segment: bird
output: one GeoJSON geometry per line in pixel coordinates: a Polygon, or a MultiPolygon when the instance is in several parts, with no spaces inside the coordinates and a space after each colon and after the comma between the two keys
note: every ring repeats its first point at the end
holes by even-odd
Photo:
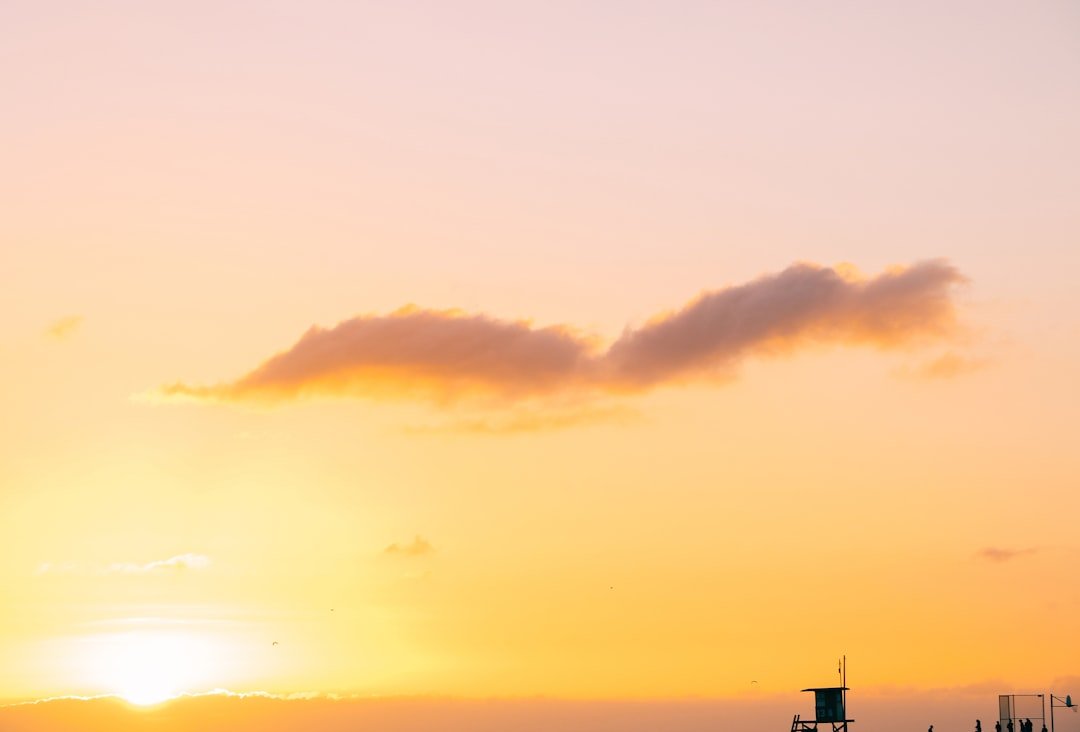
{"type": "Polygon", "coordinates": [[[272,646],[277,646],[280,644],[276,641],[274,641],[273,643],[272,641],[272,646]]]}

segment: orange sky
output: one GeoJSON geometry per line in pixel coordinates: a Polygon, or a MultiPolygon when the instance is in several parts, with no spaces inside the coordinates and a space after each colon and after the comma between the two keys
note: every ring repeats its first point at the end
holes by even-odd
{"type": "Polygon", "coordinates": [[[0,10],[6,104],[0,226],[0,537],[0,701],[115,693],[137,703],[220,688],[243,692],[570,699],[748,698],[751,677],[770,695],[833,681],[836,656],[855,658],[857,687],[878,694],[976,688],[991,689],[1047,691],[1075,674],[1080,590],[1069,578],[1076,561],[1080,331],[1076,190],[1080,190],[1078,10],[1069,3],[615,3],[101,3],[7,3],[0,10]]]}

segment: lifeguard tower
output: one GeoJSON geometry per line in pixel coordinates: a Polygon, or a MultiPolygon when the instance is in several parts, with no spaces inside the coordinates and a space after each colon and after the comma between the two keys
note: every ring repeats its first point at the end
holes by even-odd
{"type": "Polygon", "coordinates": [[[815,715],[813,720],[803,719],[798,713],[793,718],[791,732],[819,732],[819,725],[823,725],[822,730],[831,728],[831,732],[848,732],[848,724],[855,721],[847,718],[846,709],[846,657],[842,667],[842,685],[838,687],[824,687],[803,689],[804,692],[813,692],[815,696],[815,715]]]}

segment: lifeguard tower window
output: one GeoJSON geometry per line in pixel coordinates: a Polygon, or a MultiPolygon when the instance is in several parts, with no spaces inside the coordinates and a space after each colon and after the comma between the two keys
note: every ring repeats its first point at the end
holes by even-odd
{"type": "Polygon", "coordinates": [[[846,721],[844,702],[844,695],[845,687],[834,687],[830,688],[817,688],[807,689],[803,691],[813,691],[815,695],[815,713],[816,721],[820,723],[842,722],[846,721]]]}

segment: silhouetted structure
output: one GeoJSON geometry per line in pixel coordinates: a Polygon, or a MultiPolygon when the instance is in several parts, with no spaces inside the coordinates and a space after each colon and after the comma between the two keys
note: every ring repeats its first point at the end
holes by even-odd
{"type": "Polygon", "coordinates": [[[846,656],[844,656],[838,666],[838,672],[841,676],[841,687],[823,687],[803,689],[804,692],[815,692],[815,716],[813,720],[803,720],[799,714],[794,715],[792,723],[791,732],[819,732],[819,725],[830,725],[826,729],[831,728],[831,732],[847,732],[849,724],[855,720],[847,719],[846,712],[846,656]]]}
{"type": "Polygon", "coordinates": [[[846,686],[802,689],[806,692],[815,692],[815,716],[813,720],[803,720],[800,715],[796,714],[792,723],[791,732],[818,732],[820,725],[830,725],[832,732],[847,732],[849,723],[855,721],[846,718],[846,686]]]}
{"type": "Polygon", "coordinates": [[[846,709],[846,655],[838,665],[838,672],[841,677],[841,687],[820,687],[803,689],[804,692],[813,692],[815,696],[815,716],[813,720],[804,720],[797,713],[793,718],[791,732],[819,732],[819,725],[828,725],[832,732],[847,732],[849,723],[854,721],[847,718],[846,709]]]}
{"type": "Polygon", "coordinates": [[[1035,721],[1039,722],[1041,726],[1045,727],[1045,696],[1041,694],[1008,694],[999,696],[999,721],[995,727],[1002,726],[1009,732],[1035,732],[1035,721]]]}

